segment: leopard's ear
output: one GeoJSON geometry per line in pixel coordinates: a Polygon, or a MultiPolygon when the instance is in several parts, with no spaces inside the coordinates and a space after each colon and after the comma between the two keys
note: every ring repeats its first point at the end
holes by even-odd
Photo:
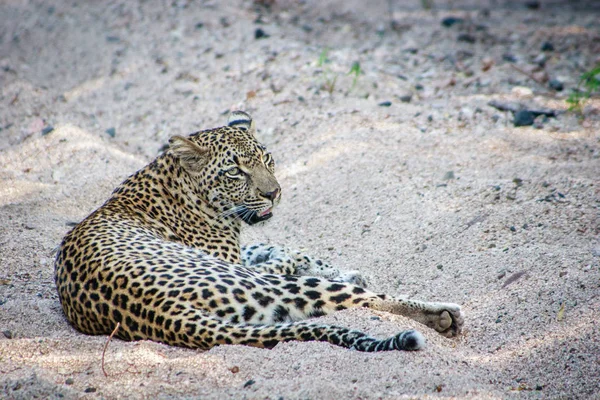
{"type": "Polygon", "coordinates": [[[177,135],[170,138],[169,142],[170,144],[169,149],[170,153],[180,160],[182,166],[190,172],[198,172],[205,166],[208,161],[208,149],[202,147],[191,140],[181,136],[177,135]]]}
{"type": "Polygon", "coordinates": [[[249,114],[245,112],[240,110],[236,110],[231,112],[228,119],[228,126],[237,128],[242,130],[247,131],[253,135],[255,134],[255,126],[254,122],[252,118],[249,114]]]}

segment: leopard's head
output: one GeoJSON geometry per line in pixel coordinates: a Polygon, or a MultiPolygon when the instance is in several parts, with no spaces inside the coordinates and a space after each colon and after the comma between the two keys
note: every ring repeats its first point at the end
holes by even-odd
{"type": "Polygon", "coordinates": [[[274,161],[265,147],[259,143],[255,137],[255,127],[250,115],[242,111],[233,111],[230,116],[227,126],[195,133],[187,137],[175,136],[171,138],[168,152],[175,158],[189,179],[185,180],[194,193],[219,213],[219,217],[226,218],[232,216],[239,218],[248,224],[252,224],[269,219],[272,215],[272,210],[280,202],[281,188],[274,175],[274,161]]]}

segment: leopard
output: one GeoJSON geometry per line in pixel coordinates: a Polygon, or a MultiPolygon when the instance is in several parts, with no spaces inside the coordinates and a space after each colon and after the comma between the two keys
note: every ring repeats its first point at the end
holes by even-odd
{"type": "Polygon", "coordinates": [[[407,329],[387,338],[377,338],[358,330],[321,323],[313,319],[345,309],[362,308],[409,317],[448,338],[460,335],[464,320],[460,306],[454,303],[428,302],[380,293],[367,289],[366,281],[359,272],[338,269],[319,259],[287,247],[262,243],[241,246],[240,237],[242,226],[260,224],[270,219],[281,198],[282,189],[275,175],[275,164],[272,155],[256,137],[255,123],[247,111],[231,111],[226,126],[198,131],[187,136],[175,135],[170,138],[166,149],[147,165],[123,181],[103,204],[70,230],[59,245],[55,259],[55,281],[61,306],[66,319],[76,330],[89,335],[113,335],[125,341],[148,340],[186,348],[208,350],[215,346],[237,344],[269,349],[288,341],[319,341],[359,351],[419,350],[425,347],[425,337],[419,330],[407,329]]]}

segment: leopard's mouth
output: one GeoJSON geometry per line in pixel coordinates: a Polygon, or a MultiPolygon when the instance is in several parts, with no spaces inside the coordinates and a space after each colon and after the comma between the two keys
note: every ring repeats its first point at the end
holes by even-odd
{"type": "Polygon", "coordinates": [[[251,225],[268,220],[273,216],[272,210],[271,206],[265,210],[259,212],[245,208],[242,209],[237,212],[237,216],[242,220],[248,224],[251,225]]]}

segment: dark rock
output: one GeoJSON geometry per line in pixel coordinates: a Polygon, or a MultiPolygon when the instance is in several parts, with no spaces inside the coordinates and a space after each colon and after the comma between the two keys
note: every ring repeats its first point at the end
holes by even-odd
{"type": "Polygon", "coordinates": [[[539,108],[535,106],[526,106],[520,103],[516,102],[504,102],[496,100],[491,100],[488,105],[502,111],[510,111],[516,113],[520,111],[525,110],[533,114],[534,118],[540,115],[544,115],[548,117],[556,117],[559,111],[555,110],[546,108],[539,108]]]}
{"type": "Polygon", "coordinates": [[[255,31],[254,36],[256,40],[261,39],[268,38],[270,35],[267,34],[263,29],[259,28],[258,27],[255,31]]]}
{"type": "Polygon", "coordinates": [[[251,379],[249,380],[245,383],[243,387],[246,388],[252,386],[255,382],[255,381],[251,379]]]}
{"type": "Polygon", "coordinates": [[[105,132],[110,136],[114,138],[116,135],[116,129],[113,127],[106,129],[106,131],[105,132]]]}
{"type": "Polygon", "coordinates": [[[74,383],[74,379],[72,378],[68,378],[65,380],[65,384],[68,385],[72,385],[74,383]]]}
{"type": "Polygon", "coordinates": [[[303,25],[302,26],[302,30],[308,33],[309,33],[313,31],[313,27],[311,25],[305,24],[303,25]]]}
{"type": "Polygon", "coordinates": [[[476,37],[467,33],[462,33],[457,36],[457,40],[459,41],[466,42],[472,44],[476,42],[476,37]]]}
{"type": "Polygon", "coordinates": [[[536,0],[531,0],[526,2],[525,1],[525,5],[528,9],[535,10],[536,10],[540,8],[540,2],[536,0]]]}
{"type": "Polygon", "coordinates": [[[542,44],[541,49],[543,51],[554,51],[554,46],[551,42],[547,41],[546,41],[542,44]]]}
{"type": "Polygon", "coordinates": [[[565,88],[564,87],[563,83],[559,80],[555,78],[554,79],[550,79],[548,83],[550,88],[556,91],[561,91],[565,88]]]}
{"type": "Polygon", "coordinates": [[[112,43],[116,43],[120,42],[120,38],[117,36],[107,36],[106,39],[107,42],[112,43]]]}
{"type": "Polygon", "coordinates": [[[98,390],[94,387],[89,387],[84,390],[85,393],[94,393],[98,390]]]}
{"type": "Polygon", "coordinates": [[[517,62],[517,59],[513,54],[509,53],[504,53],[502,56],[502,58],[503,60],[508,62],[513,63],[517,62]]]}
{"type": "Polygon", "coordinates": [[[410,47],[406,48],[402,51],[411,54],[417,54],[419,50],[418,48],[414,47],[410,47]]]}
{"type": "Polygon", "coordinates": [[[517,127],[525,126],[529,126],[533,125],[535,118],[534,114],[531,112],[527,110],[521,110],[517,112],[516,112],[514,116],[514,126],[517,127]]]}
{"type": "Polygon", "coordinates": [[[204,27],[204,23],[202,22],[197,22],[195,25],[195,29],[200,29],[204,27]]]}
{"type": "Polygon", "coordinates": [[[413,93],[408,91],[404,93],[398,96],[397,96],[400,101],[405,103],[409,103],[412,99],[413,93]]]}
{"type": "Polygon", "coordinates": [[[415,84],[414,88],[417,90],[422,91],[420,90],[424,90],[424,86],[423,85],[418,83],[419,84],[415,84]]]}
{"type": "Polygon", "coordinates": [[[2,330],[2,334],[8,339],[12,339],[13,337],[13,336],[12,332],[8,330],[4,330],[3,332],[2,330]]]}
{"type": "Polygon", "coordinates": [[[465,22],[464,21],[464,19],[457,17],[450,16],[450,17],[443,18],[441,22],[442,26],[446,27],[450,27],[456,24],[465,22]]]}
{"type": "Polygon", "coordinates": [[[52,132],[54,129],[54,127],[49,125],[49,126],[44,127],[41,132],[42,136],[45,136],[52,132]]]}
{"type": "Polygon", "coordinates": [[[392,103],[391,101],[385,101],[378,104],[378,105],[382,107],[389,107],[393,104],[392,103]]]}

